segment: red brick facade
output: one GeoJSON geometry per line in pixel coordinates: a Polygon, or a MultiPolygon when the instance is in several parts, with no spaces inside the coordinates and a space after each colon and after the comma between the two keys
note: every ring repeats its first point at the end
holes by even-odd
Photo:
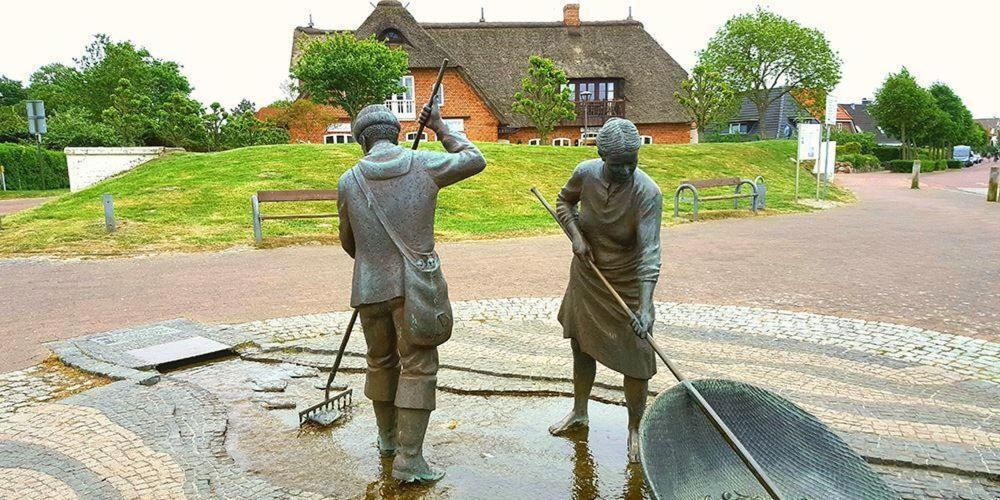
{"type": "MultiPolygon", "coordinates": [[[[464,129],[469,138],[474,141],[493,142],[498,140],[498,120],[475,91],[455,69],[448,69],[443,79],[444,105],[440,108],[443,119],[461,119],[464,123],[464,129]]],[[[329,123],[323,123],[316,120],[300,120],[288,126],[292,142],[323,143],[329,123]]],[[[419,115],[420,108],[429,101],[430,93],[437,76],[437,69],[414,69],[411,74],[414,78],[415,113],[419,115]]],[[[406,134],[417,130],[419,124],[414,120],[401,120],[400,141],[405,140],[406,134]]],[[[349,123],[347,115],[340,108],[325,107],[333,118],[333,123],[349,123]]],[[[265,107],[258,115],[262,120],[273,115],[276,111],[265,107]]],[[[436,140],[433,133],[427,129],[427,135],[430,140],[436,140]]]]}
{"type": "MultiPolygon", "coordinates": [[[[690,123],[659,123],[655,124],[636,124],[641,135],[652,137],[652,144],[682,144],[691,142],[692,136],[690,123]]],[[[532,139],[537,139],[539,136],[534,128],[522,128],[513,133],[501,135],[500,139],[507,139],[513,144],[526,144],[532,139]]],[[[575,126],[563,126],[555,128],[548,138],[548,145],[555,139],[560,138],[567,138],[574,144],[581,134],[581,127],[575,126]]],[[[596,130],[596,124],[590,128],[596,130]]]]}

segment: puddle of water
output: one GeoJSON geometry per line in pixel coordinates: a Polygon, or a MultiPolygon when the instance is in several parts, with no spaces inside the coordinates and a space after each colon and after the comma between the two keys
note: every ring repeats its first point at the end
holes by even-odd
{"type": "MultiPolygon", "coordinates": [[[[281,486],[309,490],[341,498],[491,498],[520,496],[534,498],[647,498],[640,467],[626,464],[626,409],[592,401],[590,407],[591,428],[567,437],[552,437],[546,429],[572,407],[570,398],[455,395],[438,391],[438,409],[432,415],[425,443],[425,453],[432,465],[448,472],[444,479],[433,485],[400,487],[390,476],[391,460],[380,461],[375,444],[376,427],[370,403],[363,395],[363,375],[355,374],[338,375],[338,380],[355,388],[355,403],[350,413],[331,429],[298,428],[297,410],[266,410],[251,399],[263,396],[250,390],[247,378],[280,376],[282,371],[279,366],[236,360],[229,360],[175,372],[173,376],[191,381],[216,394],[230,408],[226,447],[239,466],[281,486]]],[[[290,380],[283,396],[295,398],[300,409],[320,401],[324,391],[312,387],[321,377],[290,380]]]]}

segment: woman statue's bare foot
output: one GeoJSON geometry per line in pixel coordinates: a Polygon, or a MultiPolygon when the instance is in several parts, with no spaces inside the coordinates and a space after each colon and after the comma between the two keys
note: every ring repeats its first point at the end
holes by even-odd
{"type": "Polygon", "coordinates": [[[571,411],[563,420],[549,427],[550,435],[559,436],[575,429],[588,427],[589,423],[589,419],[587,414],[579,414],[575,411],[571,411]]]}
{"type": "Polygon", "coordinates": [[[638,430],[630,430],[628,440],[628,459],[630,463],[640,463],[640,442],[638,430]]]}

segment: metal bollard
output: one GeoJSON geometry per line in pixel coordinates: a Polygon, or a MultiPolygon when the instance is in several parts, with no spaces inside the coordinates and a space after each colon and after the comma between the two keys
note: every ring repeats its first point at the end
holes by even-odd
{"type": "Polygon", "coordinates": [[[258,245],[262,243],[262,234],[259,203],[257,195],[251,195],[252,220],[254,237],[255,241],[258,245]]]}
{"type": "Polygon", "coordinates": [[[103,201],[106,229],[108,233],[114,233],[116,229],[116,222],[115,218],[113,196],[109,194],[102,195],[103,201]]]}

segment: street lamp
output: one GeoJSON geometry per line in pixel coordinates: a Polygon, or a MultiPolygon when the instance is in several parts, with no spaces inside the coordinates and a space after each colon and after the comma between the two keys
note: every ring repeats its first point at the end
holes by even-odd
{"type": "Polygon", "coordinates": [[[580,94],[581,100],[583,101],[584,113],[584,125],[583,140],[580,142],[586,143],[588,137],[589,129],[589,99],[594,93],[590,91],[581,91],[580,94]]]}

